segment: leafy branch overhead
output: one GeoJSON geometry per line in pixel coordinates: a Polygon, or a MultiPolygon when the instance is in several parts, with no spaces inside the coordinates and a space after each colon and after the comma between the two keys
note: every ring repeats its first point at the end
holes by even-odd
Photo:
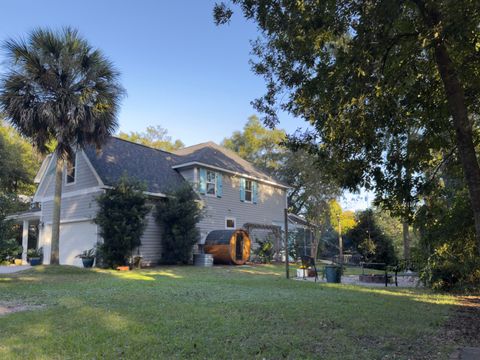
{"type": "Polygon", "coordinates": [[[254,101],[255,107],[264,114],[264,122],[272,127],[278,124],[277,109],[284,110],[308,122],[309,130],[287,137],[291,145],[306,148],[315,155],[324,168],[335,174],[343,187],[352,190],[362,187],[376,190],[377,201],[411,223],[417,201],[431,188],[430,170],[443,162],[454,148],[455,156],[449,159],[461,164],[475,219],[477,250],[480,254],[480,170],[474,146],[478,143],[478,130],[480,83],[480,42],[478,32],[480,17],[480,2],[471,0],[449,1],[414,0],[360,1],[319,1],[231,0],[230,4],[222,3],[215,5],[214,14],[216,24],[228,24],[236,7],[248,19],[256,23],[260,32],[259,38],[253,42],[253,71],[265,79],[267,91],[264,96],[254,101]]]}

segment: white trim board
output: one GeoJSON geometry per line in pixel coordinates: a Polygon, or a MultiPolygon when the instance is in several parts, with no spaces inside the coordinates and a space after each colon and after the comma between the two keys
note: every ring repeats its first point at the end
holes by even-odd
{"type": "MultiPolygon", "coordinates": [[[[68,192],[62,192],[62,196],[61,197],[62,199],[67,198],[84,195],[97,192],[100,192],[104,190],[104,187],[98,186],[94,186],[96,187],[91,187],[79,190],[68,192]]],[[[39,202],[53,201],[54,199],[54,195],[46,197],[44,197],[36,200],[39,202]]]]}
{"type": "MultiPolygon", "coordinates": [[[[61,224],[65,224],[81,222],[89,222],[93,224],[94,224],[93,220],[92,218],[88,218],[84,217],[86,218],[77,218],[61,220],[60,223],[61,224]]],[[[46,225],[52,225],[52,221],[51,221],[43,223],[46,225]]]]}

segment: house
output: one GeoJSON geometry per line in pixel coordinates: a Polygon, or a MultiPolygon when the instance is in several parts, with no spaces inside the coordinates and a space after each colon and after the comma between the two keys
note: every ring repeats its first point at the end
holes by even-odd
{"type": "MultiPolygon", "coordinates": [[[[133,177],[146,184],[146,193],[151,201],[165,197],[181,184],[188,183],[195,189],[204,205],[205,215],[198,225],[202,242],[210,231],[220,229],[235,229],[244,228],[271,231],[282,225],[286,205],[286,185],[274,179],[234,153],[211,142],[191,146],[172,153],[112,137],[98,153],[93,147],[77,151],[74,160],[66,165],[62,187],[60,241],[60,263],[81,266],[81,260],[75,257],[84,250],[89,249],[101,240],[98,227],[93,221],[98,208],[96,198],[109,187],[114,186],[124,174],[133,177]]],[[[55,156],[48,156],[42,165],[36,178],[38,185],[31,210],[15,216],[15,220],[23,225],[22,242],[24,250],[22,259],[26,260],[26,249],[33,247],[42,247],[44,251],[43,263],[50,263],[50,248],[55,177],[55,156]],[[32,240],[32,228],[38,235],[32,240]]],[[[139,251],[145,264],[157,264],[161,256],[162,244],[159,225],[155,222],[154,208],[147,218],[147,223],[139,251]]]]}

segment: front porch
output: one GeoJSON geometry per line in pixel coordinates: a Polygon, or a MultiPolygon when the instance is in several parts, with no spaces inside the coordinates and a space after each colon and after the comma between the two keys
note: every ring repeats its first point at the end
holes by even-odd
{"type": "Polygon", "coordinates": [[[38,247],[39,234],[41,230],[41,225],[40,218],[41,214],[40,209],[35,208],[21,213],[11,215],[6,218],[14,221],[15,225],[18,229],[17,238],[18,243],[22,246],[22,252],[21,257],[23,266],[28,264],[27,257],[27,253],[29,249],[37,249],[38,247]]]}

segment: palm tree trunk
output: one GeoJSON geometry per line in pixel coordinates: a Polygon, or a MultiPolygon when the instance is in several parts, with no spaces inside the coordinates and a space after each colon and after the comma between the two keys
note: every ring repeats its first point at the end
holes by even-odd
{"type": "Polygon", "coordinates": [[[63,172],[63,168],[64,162],[62,158],[57,154],[55,173],[55,187],[54,202],[52,222],[51,252],[50,263],[52,265],[59,265],[59,247],[60,225],[61,203],[63,172]]]}

